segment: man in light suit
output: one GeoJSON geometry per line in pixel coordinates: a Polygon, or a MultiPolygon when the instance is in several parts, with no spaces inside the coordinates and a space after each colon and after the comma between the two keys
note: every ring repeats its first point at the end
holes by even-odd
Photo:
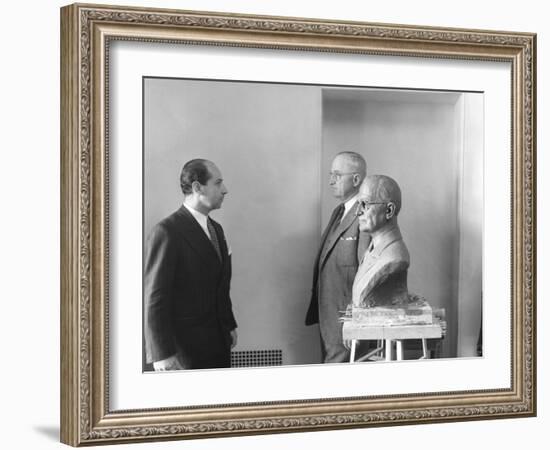
{"type": "Polygon", "coordinates": [[[392,178],[381,175],[367,176],[360,189],[359,196],[359,227],[361,231],[368,232],[372,239],[371,243],[361,262],[354,281],[352,301],[354,306],[385,306],[407,304],[408,298],[407,277],[410,258],[408,250],[402,238],[397,219],[401,206],[401,192],[399,186],[392,178]]]}
{"type": "Polygon", "coordinates": [[[202,159],[195,159],[186,163],[181,171],[180,184],[184,196],[183,205],[175,212],[160,222],[152,229],[146,244],[144,274],[144,331],[147,363],[152,363],[156,371],[187,369],[230,367],[230,349],[237,344],[236,322],[234,317],[229,293],[231,276],[231,257],[222,227],[208,216],[211,210],[220,208],[227,191],[220,171],[213,162],[202,159]]]}
{"type": "Polygon", "coordinates": [[[370,241],[368,234],[360,232],[356,215],[358,190],[366,174],[366,163],[362,156],[354,152],[341,152],[333,160],[329,180],[334,196],[340,203],[333,212],[330,220],[322,235],[320,247],[314,265],[312,295],[305,322],[308,326],[319,322],[320,329],[322,357],[324,363],[348,362],[350,350],[343,345],[342,334],[342,324],[339,320],[340,312],[345,310],[351,299],[352,284],[360,261],[370,241]]]}

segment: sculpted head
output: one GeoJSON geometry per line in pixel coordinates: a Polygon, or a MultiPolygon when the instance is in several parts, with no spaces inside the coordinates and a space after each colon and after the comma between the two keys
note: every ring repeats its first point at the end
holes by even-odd
{"type": "Polygon", "coordinates": [[[329,180],[329,184],[332,190],[334,197],[341,202],[344,202],[356,195],[362,182],[366,175],[366,163],[364,158],[356,152],[347,151],[337,154],[332,163],[329,180]]]}
{"type": "Polygon", "coordinates": [[[382,175],[372,175],[365,178],[359,190],[359,207],[358,211],[359,219],[359,227],[361,231],[365,231],[369,233],[374,233],[387,227],[397,225],[397,216],[401,208],[401,191],[397,182],[390,177],[382,175]]]}
{"type": "Polygon", "coordinates": [[[194,159],[186,163],[183,167],[180,176],[180,185],[187,202],[193,207],[199,211],[207,214],[212,210],[220,208],[225,196],[228,192],[223,182],[222,174],[218,168],[213,162],[203,159],[194,159]]]}

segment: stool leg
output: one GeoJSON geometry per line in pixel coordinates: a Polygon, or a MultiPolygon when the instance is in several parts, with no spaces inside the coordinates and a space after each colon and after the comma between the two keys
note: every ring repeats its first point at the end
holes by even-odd
{"type": "Polygon", "coordinates": [[[391,361],[393,358],[393,354],[392,356],[393,351],[392,346],[392,340],[390,339],[386,339],[385,342],[385,360],[387,361],[391,361]]]}
{"type": "Polygon", "coordinates": [[[403,343],[401,340],[397,340],[396,343],[396,358],[398,361],[402,361],[403,359],[403,343]]]}
{"type": "Polygon", "coordinates": [[[426,339],[422,339],[422,343],[423,355],[422,359],[429,359],[429,356],[427,348],[427,343],[426,339]]]}
{"type": "Polygon", "coordinates": [[[351,342],[350,362],[351,363],[353,363],[355,359],[356,346],[357,340],[355,339],[354,338],[351,342]]]}

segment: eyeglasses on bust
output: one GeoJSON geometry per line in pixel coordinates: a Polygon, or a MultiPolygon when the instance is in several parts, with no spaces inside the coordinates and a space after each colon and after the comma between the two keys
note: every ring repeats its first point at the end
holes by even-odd
{"type": "Polygon", "coordinates": [[[376,205],[378,204],[382,205],[386,205],[389,203],[387,202],[372,202],[361,200],[357,203],[359,203],[358,207],[356,211],[356,215],[357,215],[363,211],[368,207],[372,205],[376,205]]]}

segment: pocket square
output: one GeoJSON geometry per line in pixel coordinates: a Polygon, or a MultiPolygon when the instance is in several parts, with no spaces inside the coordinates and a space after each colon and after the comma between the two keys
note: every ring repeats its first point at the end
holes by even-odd
{"type": "Polygon", "coordinates": [[[356,241],[357,239],[357,237],[355,236],[350,236],[346,237],[341,237],[340,240],[351,241],[356,241]]]}

